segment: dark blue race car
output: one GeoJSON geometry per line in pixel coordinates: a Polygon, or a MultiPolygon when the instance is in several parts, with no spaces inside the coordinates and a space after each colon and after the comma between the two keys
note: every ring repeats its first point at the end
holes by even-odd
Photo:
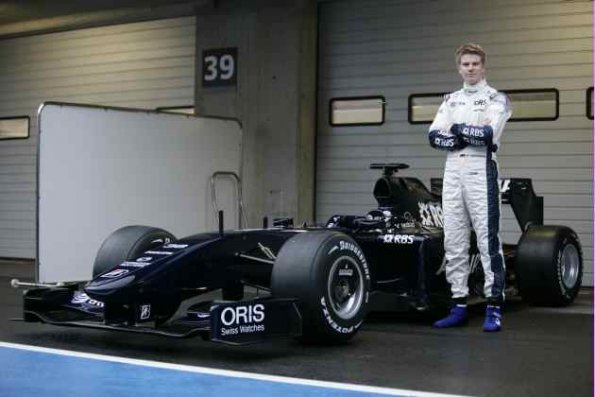
{"type": "MultiPolygon", "coordinates": [[[[296,227],[287,219],[277,220],[268,228],[266,218],[262,229],[226,231],[199,234],[179,239],[162,229],[144,226],[127,226],[113,232],[100,247],[94,264],[93,279],[84,285],[74,284],[28,289],[24,296],[24,321],[183,337],[199,335],[208,340],[237,344],[257,342],[278,335],[295,336],[306,342],[336,343],[349,340],[358,330],[370,311],[425,311],[446,305],[451,295],[444,274],[444,261],[440,180],[433,180],[431,191],[417,178],[396,176],[398,171],[409,166],[395,163],[370,165],[383,172],[372,191],[379,206],[365,215],[333,215],[325,225],[296,227]]],[[[582,251],[577,235],[566,226],[543,226],[543,200],[534,193],[530,179],[509,179],[502,182],[503,202],[511,205],[523,233],[518,244],[504,244],[508,292],[517,292],[532,304],[563,306],[570,304],[576,296],[582,280],[582,251]]],[[[471,244],[469,289],[479,296],[483,290],[483,271],[476,246],[471,244]]]]}

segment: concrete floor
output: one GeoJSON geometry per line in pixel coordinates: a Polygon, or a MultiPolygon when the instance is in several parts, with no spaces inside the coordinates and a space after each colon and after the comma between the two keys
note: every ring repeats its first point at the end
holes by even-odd
{"type": "Polygon", "coordinates": [[[434,392],[482,396],[568,396],[579,397],[593,396],[593,289],[582,290],[575,304],[563,309],[537,308],[528,306],[518,298],[507,303],[504,319],[504,331],[497,334],[486,334],[481,331],[483,309],[480,305],[473,308],[474,315],[468,327],[438,331],[430,327],[428,320],[399,316],[374,315],[369,318],[358,335],[347,346],[321,347],[302,346],[292,340],[282,339],[263,344],[240,347],[229,347],[195,339],[173,340],[162,337],[70,328],[10,321],[11,318],[21,317],[22,304],[20,291],[10,288],[9,283],[12,277],[32,278],[33,266],[31,262],[0,261],[0,341],[167,362],[276,375],[434,392]]]}

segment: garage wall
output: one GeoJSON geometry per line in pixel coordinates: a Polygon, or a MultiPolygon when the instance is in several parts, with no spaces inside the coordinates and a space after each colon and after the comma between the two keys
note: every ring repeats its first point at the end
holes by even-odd
{"type": "MultiPolygon", "coordinates": [[[[319,57],[319,88],[316,208],[318,222],[336,213],[363,213],[375,204],[371,191],[378,172],[367,169],[371,162],[403,162],[412,165],[403,175],[420,177],[425,183],[442,174],[444,155],[428,147],[426,134],[429,125],[410,125],[407,120],[407,99],[410,94],[454,91],[461,86],[455,68],[453,52],[463,42],[479,42],[488,52],[487,69],[488,83],[500,89],[557,88],[560,93],[560,117],[556,121],[508,123],[498,156],[503,177],[532,177],[537,193],[544,196],[546,223],[568,225],[578,232],[584,247],[586,285],[592,285],[593,236],[592,231],[592,121],[585,116],[587,87],[592,86],[592,1],[526,0],[522,2],[507,0],[495,2],[446,0],[442,1],[422,0],[325,1],[320,4],[319,57]],[[379,95],[386,97],[386,122],[380,126],[354,127],[330,127],[328,121],[328,103],[332,97],[379,95]]],[[[520,234],[511,211],[506,209],[503,215],[504,241],[516,242],[520,234]]]]}
{"type": "Polygon", "coordinates": [[[249,227],[260,227],[263,217],[294,217],[296,224],[313,220],[314,200],[314,147],[316,99],[315,87],[316,53],[316,15],[317,5],[314,0],[221,0],[211,12],[197,14],[197,56],[202,57],[203,50],[231,47],[238,49],[238,73],[236,86],[218,87],[202,87],[202,62],[197,62],[196,109],[197,115],[234,117],[241,121],[243,129],[243,164],[242,175],[244,202],[249,227]]]}
{"type": "Polygon", "coordinates": [[[190,105],[194,104],[195,17],[179,18],[110,26],[12,39],[0,40],[0,117],[29,115],[31,137],[26,140],[0,141],[0,257],[35,258],[36,205],[36,115],[39,104],[47,100],[143,108],[190,105]]]}

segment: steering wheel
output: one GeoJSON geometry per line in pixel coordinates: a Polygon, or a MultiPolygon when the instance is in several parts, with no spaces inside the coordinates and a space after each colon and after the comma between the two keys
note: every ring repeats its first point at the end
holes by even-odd
{"type": "Polygon", "coordinates": [[[394,173],[398,172],[398,170],[405,169],[409,168],[409,165],[404,163],[373,163],[371,164],[370,165],[370,169],[382,169],[383,171],[383,175],[386,176],[390,176],[394,173]]]}
{"type": "Polygon", "coordinates": [[[371,219],[359,218],[354,220],[354,224],[359,228],[365,229],[372,228],[384,227],[386,222],[382,219],[371,219]]]}

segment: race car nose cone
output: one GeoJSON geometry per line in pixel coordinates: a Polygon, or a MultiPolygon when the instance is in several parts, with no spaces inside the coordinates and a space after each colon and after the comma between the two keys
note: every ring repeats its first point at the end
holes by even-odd
{"type": "Polygon", "coordinates": [[[84,291],[92,298],[100,300],[107,296],[113,295],[119,292],[124,288],[127,287],[134,281],[135,277],[133,274],[128,276],[116,279],[96,279],[91,281],[84,287],[84,291]]]}

